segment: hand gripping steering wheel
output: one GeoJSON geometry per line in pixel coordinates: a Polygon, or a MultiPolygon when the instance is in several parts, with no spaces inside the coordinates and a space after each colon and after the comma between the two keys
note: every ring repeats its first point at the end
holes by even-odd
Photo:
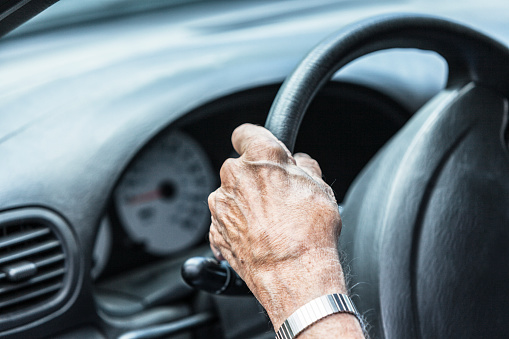
{"type": "Polygon", "coordinates": [[[283,85],[272,106],[265,126],[292,150],[302,118],[313,97],[338,69],[357,58],[375,51],[393,48],[416,48],[435,51],[445,59],[449,68],[447,87],[419,111],[407,124],[371,161],[352,185],[344,202],[343,223],[340,250],[345,251],[351,286],[358,307],[371,325],[370,336],[377,338],[503,337],[509,332],[509,166],[507,120],[507,98],[509,94],[509,51],[501,44],[465,26],[432,17],[409,15],[392,15],[373,18],[350,26],[318,45],[301,63],[283,85]]]}
{"type": "MultiPolygon", "coordinates": [[[[345,28],[313,49],[284,83],[274,102],[265,126],[292,151],[303,116],[314,96],[336,71],[354,59],[375,51],[396,48],[416,48],[435,51],[445,59],[449,68],[447,87],[422,108],[376,155],[352,184],[343,203],[343,229],[340,241],[340,251],[346,253],[346,272],[350,273],[349,285],[357,306],[368,321],[371,338],[505,337],[509,331],[509,162],[508,142],[509,50],[499,43],[467,27],[444,20],[426,16],[404,15],[387,15],[370,19],[345,28]]],[[[191,258],[183,266],[182,273],[185,280],[194,287],[218,294],[244,294],[248,289],[231,268],[210,258],[191,258]]]]}

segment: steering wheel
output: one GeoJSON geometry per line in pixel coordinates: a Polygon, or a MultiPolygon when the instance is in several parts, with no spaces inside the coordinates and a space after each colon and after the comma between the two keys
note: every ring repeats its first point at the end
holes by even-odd
{"type": "Polygon", "coordinates": [[[501,337],[509,333],[509,166],[508,139],[509,51],[503,45],[465,26],[433,17],[409,15],[393,15],[373,18],[350,26],[318,45],[301,63],[283,85],[274,102],[265,126],[292,151],[300,124],[307,108],[314,96],[336,71],[354,59],[375,51],[393,48],[416,48],[435,51],[445,59],[449,68],[447,87],[420,110],[371,161],[352,185],[344,202],[342,234],[340,240],[340,250],[346,252],[346,264],[350,273],[349,285],[359,308],[371,326],[370,336],[392,338],[501,337]]]}

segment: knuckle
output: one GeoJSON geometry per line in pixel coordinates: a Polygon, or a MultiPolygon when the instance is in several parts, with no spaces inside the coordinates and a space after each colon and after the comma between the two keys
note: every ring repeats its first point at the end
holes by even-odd
{"type": "Polygon", "coordinates": [[[315,159],[311,158],[304,158],[303,161],[306,164],[310,167],[317,169],[320,169],[320,167],[318,163],[315,159]]]}
{"type": "Polygon", "coordinates": [[[216,191],[212,192],[211,192],[208,197],[208,205],[210,210],[214,209],[216,193],[216,191]]]}
{"type": "Polygon", "coordinates": [[[272,152],[279,152],[283,154],[287,154],[286,153],[283,149],[278,141],[273,139],[267,139],[263,140],[260,140],[260,145],[264,147],[265,147],[266,150],[272,152]]]}
{"type": "Polygon", "coordinates": [[[235,128],[232,134],[232,139],[235,138],[239,137],[239,136],[244,134],[246,129],[252,128],[252,125],[248,123],[244,123],[235,128]]]}
{"type": "Polygon", "coordinates": [[[215,225],[211,225],[209,232],[209,239],[210,243],[216,245],[220,244],[223,237],[222,233],[217,229],[215,225]]]}
{"type": "Polygon", "coordinates": [[[318,168],[320,168],[319,164],[318,163],[315,159],[311,158],[308,159],[308,160],[311,166],[318,168]]]}
{"type": "Polygon", "coordinates": [[[230,158],[226,159],[222,166],[220,170],[220,175],[221,183],[223,184],[227,184],[235,177],[236,159],[230,158]]]}
{"type": "Polygon", "coordinates": [[[301,152],[297,153],[293,156],[296,158],[304,159],[308,158],[312,158],[306,153],[301,152]]]}
{"type": "Polygon", "coordinates": [[[251,143],[246,151],[246,157],[250,160],[271,160],[282,161],[287,160],[288,156],[286,152],[277,140],[267,138],[259,139],[255,140],[251,143]]]}
{"type": "Polygon", "coordinates": [[[296,158],[296,159],[298,166],[307,169],[312,172],[313,176],[320,176],[321,178],[322,172],[318,162],[314,159],[310,157],[302,157],[300,156],[296,158]]]}
{"type": "Polygon", "coordinates": [[[209,232],[209,241],[212,246],[214,246],[215,242],[214,243],[213,232],[212,226],[209,232]]]}
{"type": "Polygon", "coordinates": [[[322,173],[321,169],[317,161],[313,159],[310,159],[310,167],[312,167],[317,173],[317,174],[321,175],[322,173]]]}

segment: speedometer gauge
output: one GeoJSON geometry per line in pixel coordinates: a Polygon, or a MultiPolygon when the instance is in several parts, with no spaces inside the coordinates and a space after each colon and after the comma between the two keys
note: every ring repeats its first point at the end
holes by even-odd
{"type": "Polygon", "coordinates": [[[144,245],[146,252],[157,255],[167,255],[184,249],[203,239],[210,223],[207,199],[214,186],[214,173],[205,152],[197,142],[189,136],[181,132],[175,131],[164,136],[148,146],[133,163],[122,178],[115,192],[115,203],[120,220],[131,239],[144,245]]]}

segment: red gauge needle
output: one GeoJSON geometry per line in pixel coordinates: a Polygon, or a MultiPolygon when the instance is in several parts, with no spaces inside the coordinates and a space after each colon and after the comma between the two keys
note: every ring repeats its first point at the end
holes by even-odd
{"type": "Polygon", "coordinates": [[[144,203],[148,202],[162,198],[162,193],[160,189],[155,189],[157,190],[154,190],[138,194],[127,198],[127,204],[131,205],[136,204],[144,203]]]}

